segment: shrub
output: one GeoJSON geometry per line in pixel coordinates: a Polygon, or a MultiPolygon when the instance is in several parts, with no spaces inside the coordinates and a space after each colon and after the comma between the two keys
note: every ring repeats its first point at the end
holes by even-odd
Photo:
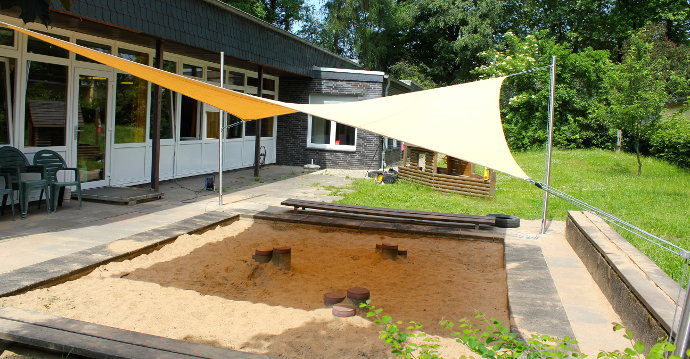
{"type": "MultiPolygon", "coordinates": [[[[484,323],[480,326],[467,319],[461,319],[457,326],[459,331],[453,331],[456,326],[453,322],[443,320],[439,323],[443,328],[451,331],[451,335],[457,338],[456,342],[464,344],[474,353],[486,359],[585,359],[587,355],[571,348],[571,344],[578,344],[569,337],[561,338],[538,334],[533,334],[525,341],[521,340],[497,319],[487,319],[483,314],[478,314],[474,317],[484,323]]],[[[420,331],[422,324],[412,321],[404,330],[402,321],[395,321],[388,315],[381,316],[382,308],[377,308],[368,300],[359,307],[368,309],[367,317],[376,317],[374,322],[383,326],[379,336],[390,346],[392,352],[397,358],[442,359],[438,355],[439,339],[431,337],[420,331]]],[[[597,355],[597,359],[682,359],[670,353],[676,349],[666,338],[650,348],[648,356],[644,356],[645,346],[639,341],[635,342],[631,331],[614,322],[613,331],[625,329],[624,338],[630,340],[632,347],[611,352],[602,351],[597,355]]]]}
{"type": "Polygon", "coordinates": [[[690,120],[680,116],[672,116],[662,123],[660,128],[651,136],[651,151],[654,156],[685,168],[690,168],[690,120]]]}

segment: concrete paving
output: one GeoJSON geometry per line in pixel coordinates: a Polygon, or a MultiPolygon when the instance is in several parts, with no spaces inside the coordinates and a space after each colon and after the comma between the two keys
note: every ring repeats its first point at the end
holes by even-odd
{"type": "MultiPolygon", "coordinates": [[[[217,193],[203,191],[204,177],[162,182],[163,199],[130,206],[85,202],[81,212],[75,200],[67,202],[52,215],[31,206],[28,219],[12,221],[8,214],[0,218],[0,293],[26,284],[26,277],[34,276],[36,272],[55,271],[51,275],[70,272],[71,268],[97,265],[104,255],[127,255],[114,250],[116,243],[137,243],[142,247],[159,245],[168,238],[187,232],[191,228],[221,221],[232,213],[247,211],[285,212],[292,210],[279,205],[286,198],[300,198],[319,201],[333,201],[341,198],[330,195],[333,189],[347,190],[353,178],[366,178],[365,171],[326,170],[310,173],[299,167],[266,166],[257,182],[250,169],[225,172],[223,206],[219,206],[217,193]]],[[[526,338],[532,333],[576,337],[581,351],[593,356],[600,350],[624,349],[628,344],[620,334],[612,332],[610,323],[620,321],[584,266],[565,239],[565,225],[561,222],[552,222],[546,235],[539,235],[540,221],[523,221],[520,228],[508,230],[505,241],[508,283],[513,329],[526,338]]]]}

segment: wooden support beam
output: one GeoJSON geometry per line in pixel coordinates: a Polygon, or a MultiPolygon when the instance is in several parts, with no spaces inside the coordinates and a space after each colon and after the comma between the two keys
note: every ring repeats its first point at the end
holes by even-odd
{"type": "Polygon", "coordinates": [[[407,167],[408,161],[408,150],[409,146],[405,146],[403,156],[403,167],[407,167]]]}
{"type": "MultiPolygon", "coordinates": [[[[256,122],[255,145],[255,156],[254,177],[259,177],[260,173],[260,158],[261,136],[261,130],[262,120],[257,118],[256,122]]],[[[263,66],[260,65],[258,69],[258,79],[257,96],[261,98],[263,94],[263,76],[264,72],[263,70],[263,66]]]]}
{"type": "MultiPolygon", "coordinates": [[[[151,179],[151,189],[155,191],[159,191],[159,180],[160,158],[160,139],[162,95],[162,87],[154,84],[153,91],[154,96],[152,105],[154,109],[153,117],[151,120],[152,146],[151,179]]],[[[156,50],[154,67],[158,69],[163,69],[163,39],[156,39],[156,50]]]]}

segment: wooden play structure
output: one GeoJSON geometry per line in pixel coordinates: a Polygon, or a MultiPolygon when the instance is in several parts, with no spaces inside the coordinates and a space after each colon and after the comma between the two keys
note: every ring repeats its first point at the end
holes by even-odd
{"type": "Polygon", "coordinates": [[[495,172],[490,170],[486,181],[484,176],[474,173],[474,164],[450,156],[446,157],[447,168],[438,167],[438,162],[442,155],[438,153],[421,148],[406,145],[403,157],[403,164],[398,170],[400,178],[427,185],[436,190],[444,192],[480,197],[493,197],[495,193],[496,181],[495,172]]]}

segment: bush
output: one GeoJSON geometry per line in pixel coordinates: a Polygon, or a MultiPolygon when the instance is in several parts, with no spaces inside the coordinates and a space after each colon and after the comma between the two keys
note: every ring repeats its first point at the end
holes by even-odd
{"type": "Polygon", "coordinates": [[[661,124],[659,130],[654,133],[651,138],[651,151],[654,156],[685,168],[690,168],[690,120],[680,116],[672,116],[661,124]]]}
{"type": "MultiPolygon", "coordinates": [[[[570,347],[578,342],[568,337],[562,338],[539,334],[533,334],[525,341],[519,339],[515,333],[511,333],[509,328],[496,319],[489,319],[479,313],[474,316],[480,321],[481,326],[463,318],[457,324],[444,320],[439,323],[443,328],[450,331],[452,337],[457,337],[456,342],[463,344],[483,359],[584,359],[588,356],[570,347]]],[[[382,308],[377,308],[368,300],[359,307],[368,309],[367,318],[376,317],[374,323],[381,325],[380,338],[389,344],[392,353],[399,359],[444,359],[438,355],[439,339],[421,332],[422,324],[413,321],[405,328],[402,321],[395,321],[388,315],[381,316],[382,308]]],[[[613,323],[613,331],[624,329],[624,337],[630,341],[632,346],[622,351],[616,350],[612,352],[600,351],[596,359],[680,359],[682,357],[670,354],[677,348],[665,338],[649,349],[649,354],[645,356],[645,346],[639,341],[634,341],[633,333],[617,323],[613,323]]],[[[463,355],[460,359],[474,359],[463,355]]]]}

